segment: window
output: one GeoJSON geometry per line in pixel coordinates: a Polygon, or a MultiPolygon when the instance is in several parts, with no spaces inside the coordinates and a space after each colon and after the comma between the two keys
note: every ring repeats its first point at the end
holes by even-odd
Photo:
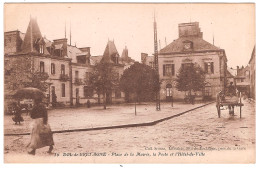
{"type": "Polygon", "coordinates": [[[93,89],[91,87],[85,86],[84,87],[84,96],[87,97],[92,97],[93,95],[93,89]]]}
{"type": "Polygon", "coordinates": [[[64,75],[65,75],[65,65],[63,64],[61,64],[61,74],[64,75]]]}
{"type": "Polygon", "coordinates": [[[45,63],[41,61],[40,64],[40,72],[43,73],[45,72],[44,64],[45,63]]]}
{"type": "Polygon", "coordinates": [[[79,72],[77,71],[75,71],[75,78],[78,79],[79,77],[79,72]]]}
{"type": "Polygon", "coordinates": [[[168,97],[172,96],[172,85],[171,84],[167,84],[166,87],[166,96],[168,97]]]}
{"type": "Polygon", "coordinates": [[[64,50],[60,49],[60,57],[64,56],[63,55],[63,51],[64,50]]]}
{"type": "Polygon", "coordinates": [[[86,81],[89,81],[90,79],[90,72],[86,72],[85,75],[86,81]]]}
{"type": "Polygon", "coordinates": [[[118,90],[115,90],[115,97],[117,98],[121,98],[121,93],[120,89],[116,89],[118,90]]]}
{"type": "Polygon", "coordinates": [[[153,68],[155,67],[154,64],[154,62],[149,62],[149,66],[153,68]]]}
{"type": "Polygon", "coordinates": [[[212,62],[206,62],[205,64],[204,62],[205,68],[205,73],[212,74],[214,74],[214,63],[212,62]]]}
{"type": "Polygon", "coordinates": [[[44,52],[44,45],[40,44],[39,47],[39,51],[42,55],[44,52]]]}
{"type": "Polygon", "coordinates": [[[211,96],[212,95],[211,86],[208,82],[205,86],[204,95],[207,96],[211,96]]]}
{"type": "Polygon", "coordinates": [[[62,97],[65,97],[65,85],[66,84],[62,83],[62,97]]]}
{"type": "Polygon", "coordinates": [[[164,64],[163,67],[163,76],[172,76],[176,73],[175,72],[174,64],[164,64]]]}
{"type": "Polygon", "coordinates": [[[51,63],[51,74],[55,74],[55,64],[53,63],[51,63]]]}

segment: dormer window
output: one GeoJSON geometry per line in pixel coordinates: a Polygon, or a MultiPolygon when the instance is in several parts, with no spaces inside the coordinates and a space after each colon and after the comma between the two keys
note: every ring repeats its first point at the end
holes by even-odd
{"type": "Polygon", "coordinates": [[[42,55],[44,52],[44,46],[45,45],[41,44],[39,46],[39,51],[42,55]]]}
{"type": "Polygon", "coordinates": [[[63,55],[63,49],[60,49],[60,57],[64,56],[63,55]]]}

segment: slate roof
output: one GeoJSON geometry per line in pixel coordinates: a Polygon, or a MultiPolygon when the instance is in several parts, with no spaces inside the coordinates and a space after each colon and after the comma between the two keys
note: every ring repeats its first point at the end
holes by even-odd
{"type": "Polygon", "coordinates": [[[128,50],[126,46],[125,49],[124,48],[121,56],[119,59],[120,62],[125,63],[133,63],[136,61],[134,60],[130,57],[128,55],[128,50]]]}
{"type": "Polygon", "coordinates": [[[105,49],[103,56],[104,57],[100,60],[103,62],[106,62],[113,63],[112,58],[113,57],[117,55],[118,56],[119,56],[118,52],[114,43],[114,41],[108,41],[108,42],[105,49]]]}
{"type": "Polygon", "coordinates": [[[22,52],[38,52],[35,47],[35,42],[36,42],[42,38],[42,36],[38,25],[36,19],[32,18],[31,18],[28,26],[27,29],[21,49],[22,49],[22,52]]]}
{"type": "Polygon", "coordinates": [[[184,43],[182,42],[188,41],[192,42],[193,46],[192,51],[195,52],[199,52],[215,50],[221,50],[221,49],[215,46],[204,40],[200,37],[196,36],[189,36],[187,37],[181,37],[175,40],[171,43],[159,51],[159,54],[163,54],[178,53],[185,52],[184,45],[184,43]]]}
{"type": "Polygon", "coordinates": [[[98,55],[100,56],[91,56],[90,59],[90,64],[93,65],[94,65],[100,62],[103,57],[103,55],[98,55]]]}

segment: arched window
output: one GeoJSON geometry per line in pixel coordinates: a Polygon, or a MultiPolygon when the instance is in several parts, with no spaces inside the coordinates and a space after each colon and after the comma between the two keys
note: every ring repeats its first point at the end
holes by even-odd
{"type": "Polygon", "coordinates": [[[172,97],[172,85],[171,84],[167,84],[166,87],[166,97],[172,97]]]}

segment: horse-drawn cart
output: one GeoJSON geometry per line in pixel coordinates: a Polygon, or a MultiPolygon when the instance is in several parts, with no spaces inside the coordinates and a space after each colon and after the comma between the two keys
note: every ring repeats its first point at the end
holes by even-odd
{"type": "Polygon", "coordinates": [[[234,107],[236,106],[240,107],[240,119],[242,116],[242,106],[244,106],[244,105],[241,100],[241,93],[239,93],[239,96],[235,95],[231,96],[229,95],[225,96],[225,95],[222,91],[217,94],[217,96],[216,105],[219,119],[221,115],[221,107],[228,107],[229,109],[229,113],[230,115],[234,115],[234,107]]]}

